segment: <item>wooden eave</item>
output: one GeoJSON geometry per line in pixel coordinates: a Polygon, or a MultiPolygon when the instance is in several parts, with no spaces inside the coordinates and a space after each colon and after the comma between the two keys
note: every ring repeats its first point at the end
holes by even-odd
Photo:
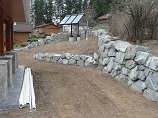
{"type": "Polygon", "coordinates": [[[4,19],[6,20],[10,19],[16,22],[24,22],[26,21],[25,14],[24,5],[23,0],[1,0],[0,3],[0,8],[4,9],[3,10],[4,15],[4,19]]]}

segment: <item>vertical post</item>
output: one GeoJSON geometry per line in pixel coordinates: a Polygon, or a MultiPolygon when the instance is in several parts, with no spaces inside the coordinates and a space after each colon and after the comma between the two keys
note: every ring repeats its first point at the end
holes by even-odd
{"type": "Polygon", "coordinates": [[[78,24],[78,38],[79,36],[79,22],[78,24]]]}
{"type": "Polygon", "coordinates": [[[13,21],[11,21],[11,50],[13,50],[13,21]]]}
{"type": "Polygon", "coordinates": [[[6,23],[6,51],[11,51],[11,25],[10,20],[7,20],[6,23]]]}
{"type": "Polygon", "coordinates": [[[4,56],[4,22],[3,13],[3,9],[1,7],[0,12],[0,56],[4,56]]]}
{"type": "Polygon", "coordinates": [[[71,37],[73,37],[72,32],[72,24],[71,27],[71,37]]]}

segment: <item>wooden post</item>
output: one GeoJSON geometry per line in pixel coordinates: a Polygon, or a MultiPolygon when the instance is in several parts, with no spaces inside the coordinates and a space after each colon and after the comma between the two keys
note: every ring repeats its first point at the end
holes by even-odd
{"type": "Polygon", "coordinates": [[[11,21],[11,50],[13,50],[13,21],[11,21]]]}
{"type": "Polygon", "coordinates": [[[3,9],[1,7],[0,12],[0,56],[4,56],[4,20],[3,13],[3,9]]]}
{"type": "Polygon", "coordinates": [[[7,20],[6,23],[6,51],[11,51],[11,25],[10,20],[7,20]]]}

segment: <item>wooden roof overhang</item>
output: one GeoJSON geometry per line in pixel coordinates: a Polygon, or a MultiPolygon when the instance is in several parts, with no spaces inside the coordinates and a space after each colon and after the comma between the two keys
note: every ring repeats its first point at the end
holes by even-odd
{"type": "Polygon", "coordinates": [[[4,17],[5,20],[9,20],[10,19],[16,22],[24,22],[28,21],[29,17],[29,13],[30,9],[29,8],[30,4],[30,0],[0,0],[0,8],[3,9],[4,17]]]}

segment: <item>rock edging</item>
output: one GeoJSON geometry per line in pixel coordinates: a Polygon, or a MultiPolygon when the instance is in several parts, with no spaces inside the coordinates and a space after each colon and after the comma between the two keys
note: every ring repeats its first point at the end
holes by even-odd
{"type": "Polygon", "coordinates": [[[96,66],[98,63],[98,56],[95,52],[94,55],[94,57],[85,55],[74,55],[70,53],[59,54],[51,53],[44,53],[46,54],[38,53],[40,54],[36,54],[32,57],[35,59],[43,61],[51,62],[60,64],[69,65],[67,64],[71,65],[75,65],[89,67],[96,66]]]}

